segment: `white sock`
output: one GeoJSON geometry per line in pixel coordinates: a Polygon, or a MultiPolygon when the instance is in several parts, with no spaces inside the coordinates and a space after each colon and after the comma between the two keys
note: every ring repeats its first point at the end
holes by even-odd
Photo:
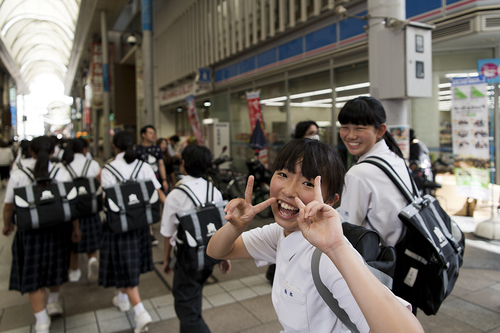
{"type": "Polygon", "coordinates": [[[139,303],[133,307],[135,314],[135,316],[139,316],[142,312],[146,311],[142,302],[139,303]]]}
{"type": "Polygon", "coordinates": [[[36,319],[36,323],[40,324],[43,323],[48,322],[49,318],[47,314],[46,309],[43,309],[43,310],[37,313],[34,313],[36,319]]]}
{"type": "Polygon", "coordinates": [[[121,290],[118,294],[118,301],[123,302],[128,301],[128,295],[126,293],[122,293],[121,290]]]}
{"type": "Polygon", "coordinates": [[[56,303],[58,302],[58,298],[59,292],[49,292],[47,303],[56,303]]]}

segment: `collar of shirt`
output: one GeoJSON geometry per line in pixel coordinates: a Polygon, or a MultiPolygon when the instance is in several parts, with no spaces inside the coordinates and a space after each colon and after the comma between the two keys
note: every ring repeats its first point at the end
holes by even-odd
{"type": "Polygon", "coordinates": [[[182,185],[183,184],[187,184],[193,181],[195,181],[201,179],[201,176],[200,178],[196,178],[189,175],[185,175],[181,180],[182,185]]]}
{"type": "Polygon", "coordinates": [[[294,257],[297,252],[303,250],[304,241],[309,244],[305,239],[302,234],[300,230],[296,230],[281,240],[281,244],[280,246],[282,259],[288,262],[294,257]]]}
{"type": "Polygon", "coordinates": [[[123,160],[124,162],[124,158],[125,152],[121,152],[119,153],[115,156],[115,160],[123,160]]]}
{"type": "Polygon", "coordinates": [[[384,139],[382,139],[377,142],[374,145],[368,152],[363,155],[361,155],[358,161],[358,163],[363,160],[370,156],[374,156],[380,155],[383,153],[390,151],[390,150],[386,143],[384,139]]]}

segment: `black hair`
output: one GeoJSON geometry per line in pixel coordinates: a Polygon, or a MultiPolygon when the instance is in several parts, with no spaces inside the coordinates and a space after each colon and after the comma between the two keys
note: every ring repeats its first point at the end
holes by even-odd
{"type": "Polygon", "coordinates": [[[174,141],[176,143],[180,141],[180,139],[178,135],[175,134],[173,135],[170,137],[169,136],[169,140],[174,141]]]}
{"type": "MultiPolygon", "coordinates": [[[[366,97],[358,97],[347,102],[341,110],[338,116],[338,120],[340,124],[369,125],[373,125],[378,130],[382,124],[386,122],[386,113],[381,103],[376,99],[372,97],[366,97]]],[[[402,153],[391,133],[387,129],[383,136],[383,138],[386,142],[390,150],[400,157],[404,158],[402,153]]]]}
{"type": "Polygon", "coordinates": [[[22,140],[20,144],[21,152],[21,158],[27,158],[31,157],[29,151],[29,149],[31,145],[31,141],[26,140],[22,140]]]}
{"type": "Polygon", "coordinates": [[[326,202],[334,202],[336,194],[341,194],[344,184],[344,178],[346,171],[339,153],[332,147],[317,140],[305,138],[303,139],[295,139],[286,144],[278,153],[273,164],[273,172],[280,170],[286,170],[295,174],[296,165],[300,165],[302,175],[308,179],[313,181],[318,175],[321,176],[322,184],[326,184],[327,192],[323,193],[326,202]]]}
{"type": "Polygon", "coordinates": [[[187,145],[183,150],[181,154],[182,158],[184,162],[184,168],[187,174],[193,177],[202,177],[211,164],[212,160],[212,154],[208,148],[204,146],[194,145],[187,145]]]}
{"type": "Polygon", "coordinates": [[[84,148],[84,144],[83,140],[79,139],[72,139],[67,142],[62,158],[62,161],[66,164],[70,164],[74,159],[74,154],[77,153],[82,153],[84,148]]]}
{"type": "Polygon", "coordinates": [[[113,136],[113,143],[121,152],[125,152],[124,158],[128,165],[132,162],[137,159],[137,155],[134,149],[134,140],[133,135],[129,132],[124,130],[117,133],[113,136]]]}
{"type": "Polygon", "coordinates": [[[147,126],[142,127],[140,131],[140,133],[141,135],[146,133],[148,128],[150,128],[154,130],[156,133],[156,130],[154,126],[150,125],[145,125],[147,126]]]}
{"type": "Polygon", "coordinates": [[[35,178],[45,178],[49,176],[49,172],[48,167],[50,154],[52,154],[54,150],[54,143],[49,137],[45,136],[41,136],[32,140],[30,147],[30,150],[35,154],[36,158],[36,162],[34,170],[34,174],[35,178]]]}
{"type": "Polygon", "coordinates": [[[167,142],[169,141],[165,138],[159,138],[158,140],[157,138],[156,145],[159,146],[160,146],[163,141],[167,142]]]}
{"type": "Polygon", "coordinates": [[[316,122],[312,121],[302,121],[297,124],[295,128],[294,138],[297,139],[305,138],[304,137],[308,129],[311,125],[315,125],[319,130],[319,127],[316,122]]]}

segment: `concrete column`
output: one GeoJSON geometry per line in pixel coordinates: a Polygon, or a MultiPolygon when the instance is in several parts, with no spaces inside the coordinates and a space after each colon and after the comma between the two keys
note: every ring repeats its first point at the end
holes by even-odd
{"type": "Polygon", "coordinates": [[[142,117],[144,125],[154,124],[154,89],[153,66],[153,49],[152,26],[152,4],[151,0],[142,0],[141,4],[142,26],[142,41],[143,71],[144,106],[144,112],[142,117]]]}
{"type": "MultiPolygon", "coordinates": [[[[109,119],[110,109],[109,81],[109,73],[108,46],[107,29],[106,12],[101,10],[101,42],[103,62],[102,68],[103,70],[103,85],[104,83],[103,92],[103,122],[104,126],[103,133],[103,159],[106,160],[110,158],[111,154],[110,127],[110,123],[109,119]]],[[[98,123],[96,118],[96,128],[98,123]]]]}
{"type": "MultiPolygon", "coordinates": [[[[406,19],[405,8],[405,0],[368,0],[368,14],[370,15],[369,24],[368,40],[369,56],[369,66],[370,82],[377,74],[377,64],[373,61],[375,53],[384,52],[384,45],[380,45],[377,41],[377,33],[387,29],[383,23],[385,17],[389,17],[404,20],[406,19]]],[[[378,95],[378,88],[371,84],[370,89],[370,94],[375,98],[379,99],[386,111],[387,117],[386,125],[392,125],[409,124],[409,116],[411,108],[411,103],[409,99],[380,99],[378,95]]]]}

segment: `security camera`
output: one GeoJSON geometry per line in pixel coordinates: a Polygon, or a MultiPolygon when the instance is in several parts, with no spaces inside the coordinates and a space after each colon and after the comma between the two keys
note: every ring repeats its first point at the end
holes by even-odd
{"type": "Polygon", "coordinates": [[[137,37],[135,35],[131,34],[131,35],[127,37],[126,42],[131,45],[132,45],[132,46],[137,44],[137,37]]]}
{"type": "Polygon", "coordinates": [[[340,5],[335,8],[335,13],[340,16],[342,17],[343,16],[347,14],[347,11],[345,7],[341,5],[340,5]]]}

